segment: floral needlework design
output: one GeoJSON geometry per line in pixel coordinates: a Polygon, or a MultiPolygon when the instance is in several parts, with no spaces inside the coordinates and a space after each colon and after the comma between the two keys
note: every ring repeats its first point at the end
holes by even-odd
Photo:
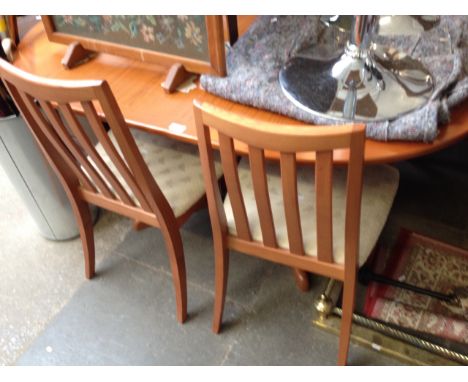
{"type": "Polygon", "coordinates": [[[75,35],[129,46],[206,61],[209,60],[208,40],[205,17],[194,15],[186,16],[182,15],[174,16],[132,15],[61,15],[52,17],[57,32],[75,35]]]}

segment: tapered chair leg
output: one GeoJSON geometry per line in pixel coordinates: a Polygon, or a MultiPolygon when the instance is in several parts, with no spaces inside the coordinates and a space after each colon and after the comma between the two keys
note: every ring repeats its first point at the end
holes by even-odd
{"type": "Polygon", "coordinates": [[[346,365],[347,361],[350,339],[352,324],[352,317],[354,309],[355,291],[356,275],[353,275],[352,280],[345,280],[344,286],[343,297],[342,309],[341,328],[339,342],[338,365],[342,366],[346,365]]]}
{"type": "Polygon", "coordinates": [[[221,243],[215,243],[214,247],[215,255],[215,294],[214,309],[212,329],[214,333],[219,333],[221,326],[223,312],[224,308],[227,285],[228,278],[229,258],[229,252],[221,243]]]}
{"type": "Polygon", "coordinates": [[[307,272],[299,269],[293,269],[295,279],[297,287],[303,292],[306,292],[310,290],[310,287],[309,276],[307,272]]]}
{"type": "Polygon", "coordinates": [[[69,198],[77,221],[83,248],[85,267],[85,275],[87,279],[93,278],[95,274],[95,253],[94,236],[92,215],[88,204],[82,201],[73,198],[69,198]]]}
{"type": "Polygon", "coordinates": [[[147,228],[150,227],[149,225],[139,221],[134,221],[133,224],[133,228],[135,231],[139,231],[147,228]]]}
{"type": "Polygon", "coordinates": [[[161,228],[164,237],[167,251],[169,257],[175,292],[176,300],[177,320],[181,323],[185,322],[187,318],[187,296],[186,273],[186,269],[184,255],[183,246],[179,230],[178,229],[172,230],[162,227],[161,228]]]}

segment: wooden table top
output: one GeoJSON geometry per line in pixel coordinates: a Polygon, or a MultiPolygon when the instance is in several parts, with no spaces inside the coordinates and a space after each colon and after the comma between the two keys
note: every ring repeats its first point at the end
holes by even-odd
{"type": "MultiPolygon", "coordinates": [[[[264,121],[281,124],[302,124],[304,123],[269,112],[242,105],[214,96],[198,88],[186,93],[165,94],[161,86],[167,72],[167,68],[152,64],[132,60],[122,57],[100,53],[92,60],[71,70],[66,70],[61,64],[61,60],[68,46],[49,42],[41,23],[39,23],[26,34],[19,46],[14,65],[31,73],[46,77],[64,79],[107,79],[125,118],[130,126],[169,136],[196,144],[196,135],[192,104],[194,99],[209,102],[219,107],[239,114],[244,117],[254,119],[260,123],[264,121]],[[173,122],[186,126],[186,130],[181,133],[170,132],[169,127],[173,122]]],[[[390,163],[428,154],[446,147],[468,135],[468,103],[466,102],[453,110],[450,125],[440,128],[440,134],[433,143],[383,142],[367,139],[365,147],[365,163],[390,163]]],[[[339,163],[347,162],[348,152],[343,150],[335,152],[335,160],[339,163]]],[[[252,19],[240,17],[240,32],[248,26],[252,19]]],[[[314,154],[301,154],[297,159],[301,161],[314,161],[314,154]]],[[[244,147],[238,147],[239,151],[243,153],[244,147]]]]}

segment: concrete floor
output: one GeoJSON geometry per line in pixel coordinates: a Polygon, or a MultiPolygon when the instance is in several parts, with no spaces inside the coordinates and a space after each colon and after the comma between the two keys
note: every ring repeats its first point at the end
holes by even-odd
{"type": "MultiPolygon", "coordinates": [[[[337,353],[337,337],[312,326],[313,303],[325,280],[319,277],[313,277],[311,292],[303,294],[297,290],[289,269],[235,253],[231,257],[224,330],[219,336],[210,331],[213,297],[213,267],[209,219],[206,211],[202,211],[192,217],[182,229],[188,275],[189,319],[183,326],[176,322],[172,282],[161,233],[153,228],[138,232],[132,230],[130,221],[108,212],[103,212],[95,228],[97,275],[92,281],[85,281],[80,240],[53,242],[40,237],[24,206],[0,166],[0,365],[37,365],[335,365],[337,353]]],[[[468,249],[468,196],[467,157],[467,142],[463,142],[443,152],[420,160],[400,163],[401,183],[390,217],[382,235],[382,243],[390,248],[399,229],[403,226],[468,249]]],[[[400,365],[398,361],[363,347],[351,345],[349,362],[355,365],[400,365]]]]}

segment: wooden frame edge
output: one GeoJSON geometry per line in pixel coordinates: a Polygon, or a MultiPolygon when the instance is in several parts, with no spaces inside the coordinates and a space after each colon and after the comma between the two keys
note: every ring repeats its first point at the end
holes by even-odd
{"type": "Polygon", "coordinates": [[[64,44],[70,44],[77,41],[85,48],[93,51],[123,56],[132,59],[162,65],[168,67],[175,63],[180,63],[190,72],[211,74],[223,77],[226,75],[226,62],[224,46],[223,19],[218,15],[205,17],[208,40],[209,62],[160,52],[152,51],[141,48],[136,48],[110,42],[62,33],[56,31],[51,15],[41,15],[41,17],[48,39],[53,42],[64,44]]]}

